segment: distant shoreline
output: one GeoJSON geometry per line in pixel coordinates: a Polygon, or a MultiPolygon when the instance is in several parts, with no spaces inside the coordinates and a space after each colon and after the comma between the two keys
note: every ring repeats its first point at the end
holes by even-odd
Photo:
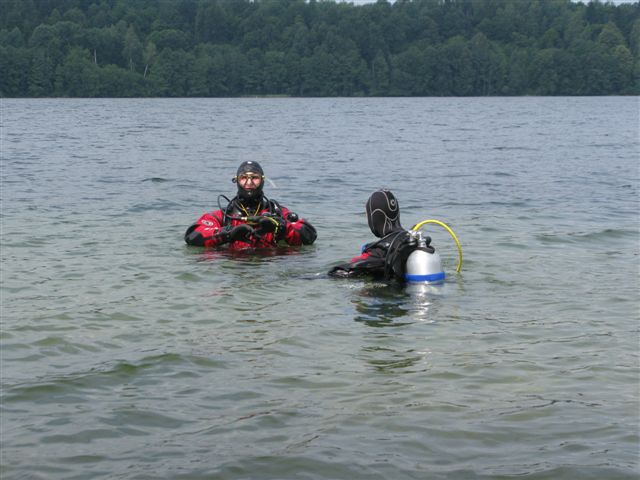
{"type": "Polygon", "coordinates": [[[189,96],[166,96],[162,97],[158,96],[106,97],[92,97],[80,96],[76,97],[64,96],[32,97],[0,97],[0,100],[20,100],[24,99],[35,100],[46,100],[59,99],[63,100],[88,99],[111,99],[115,100],[138,99],[239,99],[304,99],[308,100],[317,99],[384,99],[423,98],[452,98],[461,99],[466,98],[470,99],[489,98],[536,98],[573,97],[577,98],[602,97],[635,97],[640,99],[640,94],[631,94],[582,95],[499,95],[473,96],[475,95],[462,96],[369,96],[303,96],[281,95],[252,95],[230,96],[205,97],[189,96]]]}
{"type": "Polygon", "coordinates": [[[342,2],[310,2],[285,0],[220,2],[213,0],[126,2],[70,2],[63,0],[40,2],[5,2],[0,20],[0,98],[283,98],[590,96],[615,95],[640,95],[640,3],[558,2],[531,0],[482,2],[420,0],[353,4],[342,2]]]}

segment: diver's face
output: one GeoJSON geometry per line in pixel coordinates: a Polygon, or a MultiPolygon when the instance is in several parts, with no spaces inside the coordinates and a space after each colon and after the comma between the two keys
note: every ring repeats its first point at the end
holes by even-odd
{"type": "Polygon", "coordinates": [[[254,190],[260,187],[262,183],[262,177],[260,174],[252,172],[246,172],[238,175],[237,179],[238,183],[242,189],[247,190],[254,190]]]}

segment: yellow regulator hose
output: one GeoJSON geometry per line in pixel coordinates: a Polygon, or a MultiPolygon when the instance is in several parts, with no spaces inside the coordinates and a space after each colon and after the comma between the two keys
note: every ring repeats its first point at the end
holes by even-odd
{"type": "Polygon", "coordinates": [[[457,246],[459,255],[458,266],[457,264],[456,272],[460,272],[462,264],[462,258],[463,256],[461,246],[459,241],[455,234],[449,226],[442,222],[438,220],[433,219],[429,219],[420,222],[412,227],[411,230],[416,232],[425,225],[431,223],[439,225],[446,229],[451,236],[454,240],[457,246]]]}

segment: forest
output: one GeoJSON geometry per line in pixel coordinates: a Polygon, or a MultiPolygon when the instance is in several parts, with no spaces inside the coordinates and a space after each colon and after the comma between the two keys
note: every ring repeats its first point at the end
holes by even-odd
{"type": "Polygon", "coordinates": [[[0,0],[0,97],[224,97],[247,96],[419,96],[640,95],[640,2],[620,4],[563,0],[401,0],[359,4],[332,1],[296,0],[0,0]]]}

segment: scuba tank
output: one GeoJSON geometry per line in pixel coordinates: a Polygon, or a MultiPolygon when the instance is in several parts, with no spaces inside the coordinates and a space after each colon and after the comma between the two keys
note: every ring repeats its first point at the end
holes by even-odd
{"type": "Polygon", "coordinates": [[[412,230],[409,233],[417,243],[417,247],[411,252],[407,258],[405,268],[405,280],[410,283],[424,283],[428,284],[435,283],[443,283],[445,274],[442,268],[440,256],[430,244],[430,237],[424,238],[421,232],[412,230]]]}

